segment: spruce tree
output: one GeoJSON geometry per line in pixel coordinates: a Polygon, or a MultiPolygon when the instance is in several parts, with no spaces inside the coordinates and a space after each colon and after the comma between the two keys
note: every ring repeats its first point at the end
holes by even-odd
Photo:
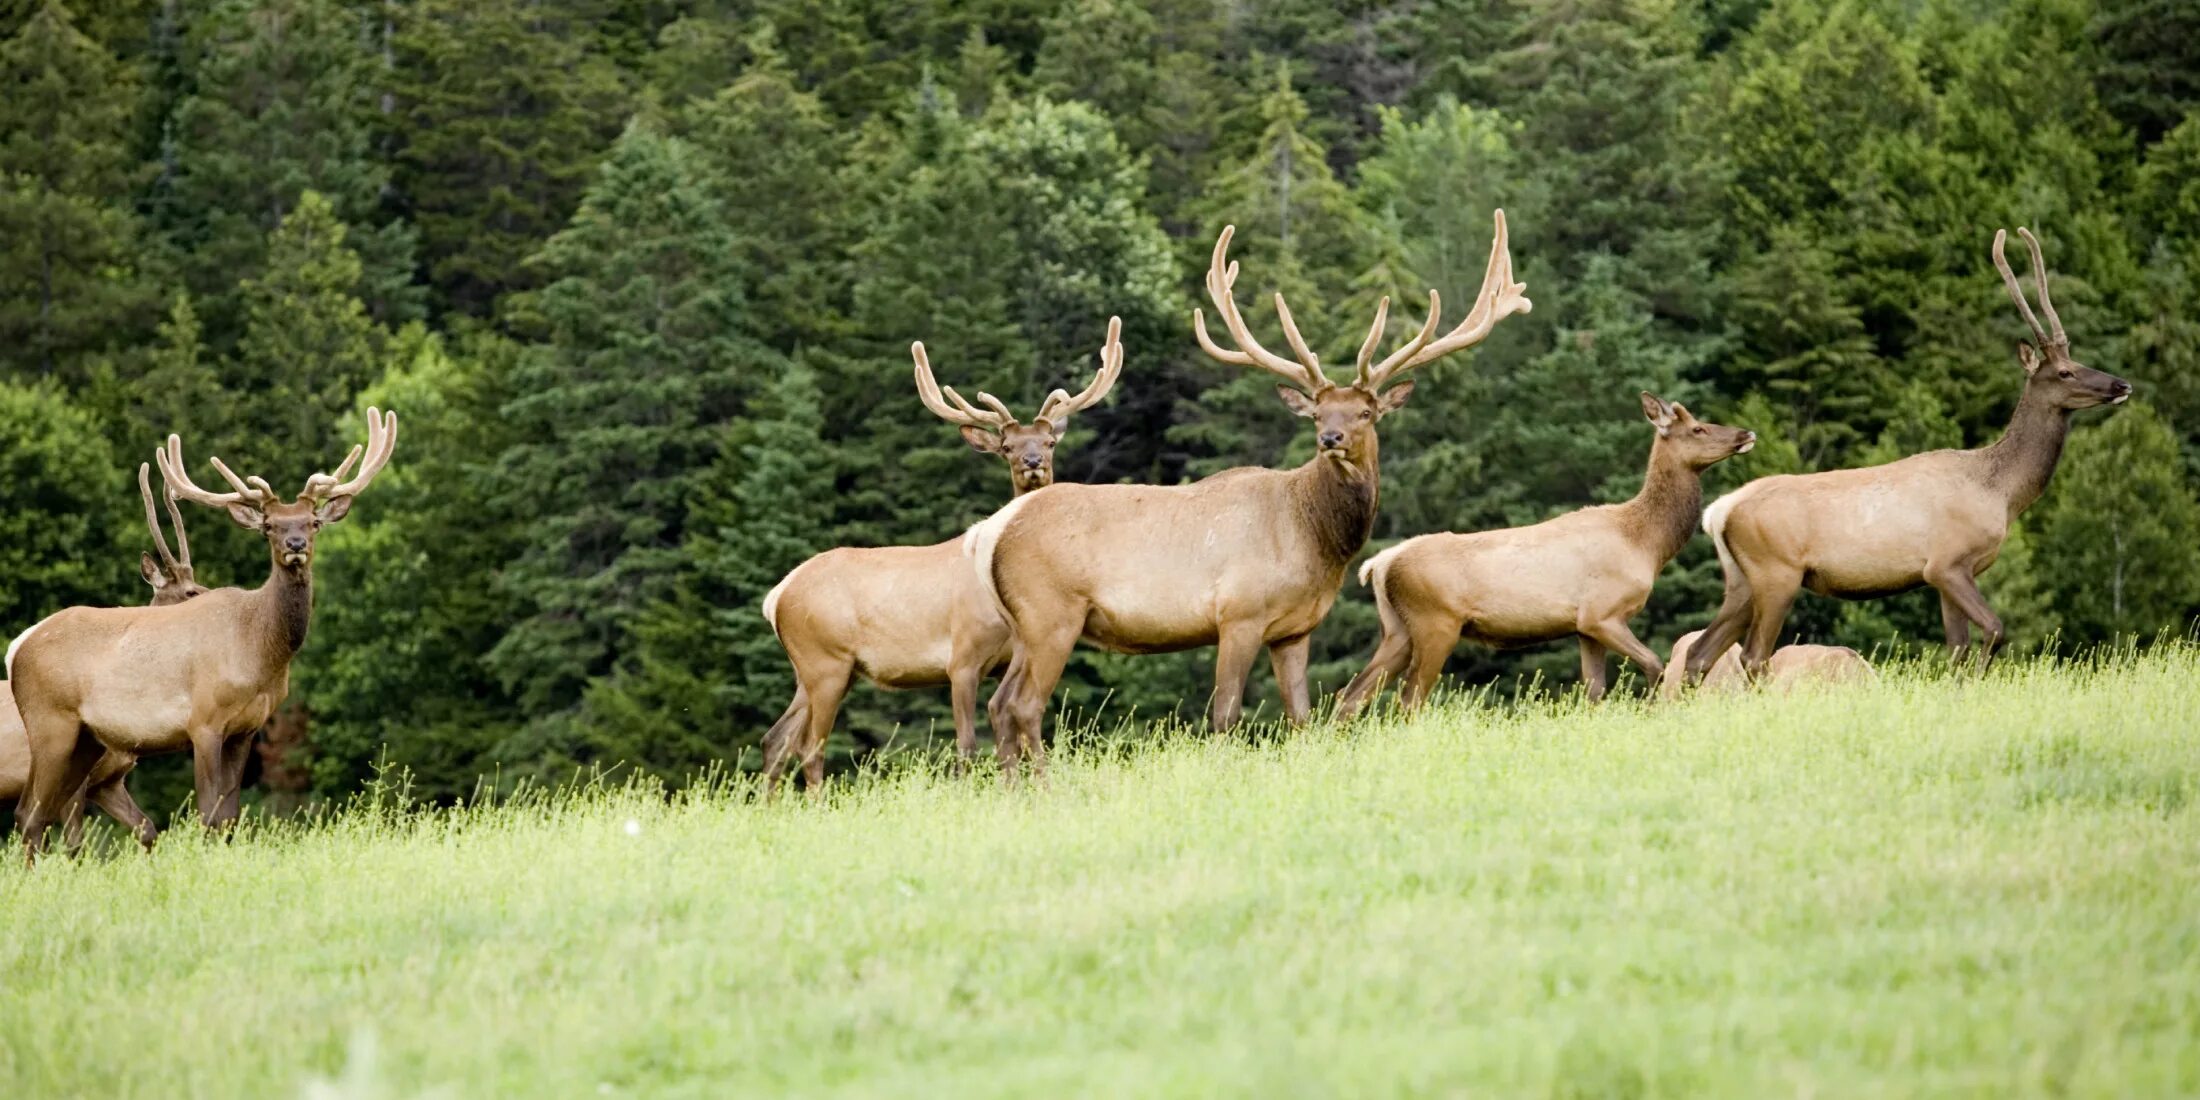
{"type": "MultiPolygon", "coordinates": [[[[632,644],[631,631],[643,608],[668,595],[678,572],[689,511],[711,466],[724,425],[753,390],[780,372],[783,360],[752,337],[737,246],[700,157],[684,142],[637,122],[617,141],[571,222],[530,261],[549,283],[511,306],[512,320],[528,338],[503,415],[513,441],[497,459],[493,501],[513,517],[524,552],[504,570],[502,581],[521,609],[489,656],[490,666],[514,692],[542,735],[560,739],[570,732],[559,725],[591,679],[607,673],[632,644]]],[[[584,743],[556,739],[546,751],[587,755],[584,743]]]]}
{"type": "Polygon", "coordinates": [[[213,346],[230,348],[243,324],[238,280],[257,275],[267,260],[268,235],[297,207],[302,191],[317,191],[349,227],[347,242],[361,259],[360,285],[353,289],[377,321],[392,325],[419,315],[421,294],[413,282],[413,240],[410,228],[381,210],[391,178],[372,133],[383,67],[360,14],[332,0],[225,0],[190,23],[181,58],[192,92],[176,105],[169,120],[166,168],[155,204],[180,252],[182,274],[201,308],[213,346]]]}
{"type": "Polygon", "coordinates": [[[129,145],[138,87],[134,71],[78,29],[68,8],[49,1],[0,47],[0,146],[0,363],[18,376],[77,378],[87,354],[118,346],[151,327],[159,305],[144,267],[144,235],[131,203],[144,174],[129,145]]]}
{"type": "Polygon", "coordinates": [[[138,503],[124,464],[110,449],[98,422],[51,384],[0,383],[0,619],[20,629],[64,607],[77,605],[114,606],[144,602],[142,582],[135,580],[135,556],[127,551],[142,542],[142,513],[138,513],[139,537],[129,537],[131,511],[138,503]]]}

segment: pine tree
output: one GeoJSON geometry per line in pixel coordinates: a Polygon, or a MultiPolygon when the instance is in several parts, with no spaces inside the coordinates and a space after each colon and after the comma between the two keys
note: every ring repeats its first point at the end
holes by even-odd
{"type": "Polygon", "coordinates": [[[297,205],[302,191],[317,191],[350,228],[346,241],[361,258],[361,283],[354,290],[376,320],[393,325],[419,315],[422,294],[412,283],[414,242],[410,228],[381,211],[391,178],[372,134],[382,68],[360,16],[333,0],[225,0],[191,23],[183,52],[184,75],[194,90],[176,105],[168,125],[167,169],[155,201],[181,254],[182,274],[202,308],[214,347],[231,347],[242,324],[238,280],[260,273],[270,234],[297,205]]]}
{"type": "Polygon", "coordinates": [[[534,285],[524,261],[572,213],[601,149],[614,134],[629,100],[615,65],[598,50],[592,31],[600,5],[580,4],[550,8],[517,0],[423,0],[403,7],[395,40],[395,115],[388,121],[398,145],[396,182],[419,235],[421,257],[444,306],[480,316],[507,289],[534,285]]]}
{"type": "MultiPolygon", "coordinates": [[[[569,225],[531,260],[549,283],[510,308],[513,319],[533,340],[519,361],[504,416],[514,440],[496,462],[495,502],[515,518],[524,553],[504,570],[503,582],[522,609],[488,659],[533,719],[567,715],[590,679],[605,674],[632,645],[631,632],[641,610],[669,593],[687,531],[687,512],[709,470],[723,425],[754,386],[779,373],[781,360],[751,337],[737,250],[700,159],[686,143],[636,123],[616,143],[569,225]]],[[[547,752],[586,754],[584,744],[554,740],[547,752]]],[[[537,730],[553,739],[567,735],[551,720],[537,730]]]]}
{"type": "Polygon", "coordinates": [[[17,375],[66,378],[79,369],[86,354],[122,345],[151,326],[158,306],[142,262],[142,230],[130,204],[143,172],[129,149],[138,86],[133,71],[76,28],[68,8],[49,1],[0,47],[0,135],[0,350],[0,362],[17,375]]]}

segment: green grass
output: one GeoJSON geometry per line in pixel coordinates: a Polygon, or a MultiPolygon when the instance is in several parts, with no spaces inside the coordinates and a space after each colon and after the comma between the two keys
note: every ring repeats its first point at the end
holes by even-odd
{"type": "Polygon", "coordinates": [[[1060,751],[1046,787],[1013,789],[908,770],[839,784],[827,799],[760,805],[720,791],[666,800],[619,790],[557,795],[490,809],[412,815],[352,811],[315,824],[262,823],[226,846],[179,828],[150,859],[124,853],[0,869],[0,1095],[296,1095],[322,1077],[321,1095],[1125,1094],[1675,1096],[2192,1095],[2200,1081],[2200,649],[2167,648],[2080,666],[2008,663],[1984,681],[1908,672],[1838,695],[1707,700],[1673,706],[1532,703],[1253,741],[1168,736],[1127,748],[1060,751]]]}

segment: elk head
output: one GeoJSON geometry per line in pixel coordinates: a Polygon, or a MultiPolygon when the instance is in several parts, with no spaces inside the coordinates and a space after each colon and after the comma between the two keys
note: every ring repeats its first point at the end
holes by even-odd
{"type": "Polygon", "coordinates": [[[1266,370],[1284,380],[1277,394],[1295,414],[1315,421],[1320,454],[1352,470],[1369,469],[1376,448],[1375,421],[1404,405],[1413,390],[1412,380],[1390,385],[1401,374],[1484,340],[1500,319],[1533,309],[1523,284],[1513,281],[1505,218],[1501,209],[1495,213],[1495,233],[1484,282],[1467,317],[1447,335],[1432,339],[1441,314],[1439,294],[1431,289],[1427,318],[1415,336],[1378,363],[1372,358],[1385,332],[1389,298],[1380,300],[1372,326],[1357,355],[1355,381],[1342,387],[1331,381],[1300,334],[1280,292],[1273,296],[1276,312],[1296,362],[1268,351],[1253,338],[1233,298],[1238,265],[1226,257],[1235,226],[1226,226],[1217,240],[1205,281],[1207,293],[1238,350],[1220,348],[1207,333],[1202,310],[1194,308],[1195,335],[1204,352],[1218,361],[1266,370]]]}
{"type": "Polygon", "coordinates": [[[314,473],[295,500],[285,503],[263,478],[254,475],[240,479],[216,456],[210,462],[235,491],[217,494],[199,488],[186,476],[179,437],[173,434],[155,455],[165,482],[176,495],[202,505],[223,509],[237,526],[260,533],[266,539],[275,567],[301,574],[309,573],[317,531],[323,526],[343,519],[357,494],[365,489],[388,461],[396,439],[396,414],[368,409],[368,441],[363,447],[355,445],[334,473],[314,473]],[[364,453],[365,459],[356,476],[345,478],[364,453]]]}
{"type": "Polygon", "coordinates": [[[176,553],[171,554],[158,519],[149,478],[150,466],[141,462],[139,480],[147,522],[158,556],[141,552],[141,575],[154,590],[153,604],[157,606],[183,602],[206,591],[196,581],[182,519],[176,505],[176,496],[164,481],[163,494],[176,537],[176,553]]]}
{"type": "Polygon", "coordinates": [[[1050,393],[1029,425],[1020,422],[999,398],[981,390],[977,401],[987,408],[977,408],[949,387],[942,387],[934,379],[922,341],[912,344],[916,384],[922,403],[934,414],[959,427],[964,440],[979,453],[997,455],[1008,463],[1015,492],[1019,495],[1047,486],[1054,481],[1053,450],[1066,429],[1071,415],[1099,401],[1110,391],[1122,369],[1123,353],[1120,343],[1120,317],[1111,317],[1094,380],[1076,396],[1058,388],[1050,393]]]}
{"type": "Polygon", "coordinates": [[[2041,309],[2047,316],[2048,327],[2044,329],[2028,304],[2018,280],[2004,256],[2006,230],[1997,230],[1992,247],[1992,257],[2009,293],[2034,335],[2034,343],[2018,342],[2017,354],[2027,374],[2026,397],[2057,409],[2072,410],[2125,402],[2133,391],[2128,381],[2076,362],[2070,355],[2069,339],[2050,301],[2047,274],[2039,242],[2027,227],[2017,231],[2029,248],[2031,269],[2041,309]]]}
{"type": "Polygon", "coordinates": [[[1758,438],[1753,431],[1698,420],[1682,404],[1664,401],[1647,391],[1640,394],[1644,415],[1656,429],[1659,444],[1691,470],[1699,471],[1727,458],[1750,451],[1758,438]]]}

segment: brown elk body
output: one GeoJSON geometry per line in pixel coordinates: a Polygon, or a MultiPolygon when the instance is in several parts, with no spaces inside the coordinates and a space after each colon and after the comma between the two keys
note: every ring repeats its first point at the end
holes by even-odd
{"type": "Polygon", "coordinates": [[[271,558],[270,578],[257,589],[220,588],[170,606],[66,609],[48,619],[18,646],[11,677],[31,751],[28,789],[18,808],[28,854],[34,858],[43,846],[45,831],[108,751],[135,757],[189,749],[193,753],[198,812],[205,823],[218,826],[233,820],[250,739],[287,694],[289,663],[306,639],[312,604],[311,562],[317,530],[341,519],[387,461],[396,441],[396,415],[369,409],[369,443],[355,448],[333,474],[313,474],[296,500],[285,503],[261,478],[238,479],[218,458],[212,462],[235,491],[217,494],[198,488],[184,473],[180,439],[172,435],[156,457],[164,480],[180,498],[225,510],[233,522],[266,538],[271,558]],[[345,477],[364,452],[357,477],[345,477]]]}
{"type": "Polygon", "coordinates": [[[1359,576],[1374,592],[1384,632],[1370,663],[1346,688],[1338,703],[1338,717],[1350,718],[1391,679],[1403,675],[1400,704],[1410,710],[1427,697],[1460,636],[1496,648],[1515,648],[1574,636],[1579,642],[1585,688],[1592,701],[1605,694],[1608,650],[1634,661],[1653,681],[1662,673],[1662,661],[1632,633],[1627,623],[1645,604],[1659,573],[1693,534],[1702,509],[1701,470],[1754,446],[1754,432],[1698,421],[1686,408],[1643,393],[1642,409],[1656,430],[1643,487],[1629,502],[1585,508],[1531,526],[1473,533],[1436,533],[1408,540],[1369,559],[1359,576]]]}
{"type": "Polygon", "coordinates": [[[1958,661],[1967,653],[1973,623],[1983,633],[1982,667],[2002,638],[2004,626],[1980,593],[1976,578],[1995,562],[2011,523],[2043,493],[2059,461],[2073,410],[2124,402],[2132,392],[2128,382],[2073,361],[2067,337],[2048,297],[2048,276],[2037,241],[2028,230],[2018,230],[2029,246],[2036,291],[2050,327],[2040,326],[2003,254],[2005,232],[1996,232],[1992,252],[1995,264],[2037,341],[2016,348],[2027,380],[2003,437],[1982,449],[1930,451],[1876,467],[1762,478],[1727,494],[1705,511],[1704,526],[1715,542],[1725,577],[1725,600],[1706,632],[1709,642],[1689,657],[1689,677],[1699,677],[1718,653],[1742,640],[1744,668],[1756,675],[1771,655],[1790,607],[1801,589],[1844,599],[1872,599],[1929,584],[1939,592],[1946,643],[1958,661]]]}
{"type": "MultiPolygon", "coordinates": [[[[1808,685],[1833,685],[1876,680],[1876,671],[1863,655],[1847,646],[1795,644],[1778,647],[1766,663],[1761,683],[1785,691],[1808,685]]],[[[1732,692],[1750,685],[1742,666],[1740,645],[1731,645],[1709,668],[1695,689],[1700,693],[1732,692]]],[[[1687,633],[1675,642],[1658,685],[1659,699],[1675,700],[1684,693],[1687,661],[1693,645],[1701,638],[1703,630],[1687,633]]]]}
{"type": "MultiPolygon", "coordinates": [[[[149,851],[157,837],[157,829],[130,795],[124,784],[138,758],[109,750],[98,758],[82,792],[72,798],[63,820],[66,847],[73,852],[81,846],[86,803],[93,804],[134,835],[149,851]]],[[[170,606],[204,593],[196,580],[182,518],[175,506],[174,492],[164,490],[169,515],[176,532],[176,551],[171,553],[160,526],[149,479],[149,467],[141,464],[139,479],[149,529],[159,556],[141,552],[141,575],[154,590],[151,606],[170,606]]],[[[29,786],[30,747],[10,682],[0,683],[0,803],[17,804],[29,786]]],[[[17,637],[8,648],[8,664],[22,641],[43,624],[43,620],[17,637]]]]}
{"type": "Polygon", "coordinates": [[[1237,265],[1227,262],[1229,228],[1218,239],[1206,281],[1208,294],[1239,350],[1217,347],[1195,311],[1195,333],[1207,354],[1220,361],[1270,371],[1285,380],[1277,392],[1292,411],[1316,422],[1317,455],[1294,470],[1239,469],[1181,486],[1059,485],[1023,496],[970,530],[965,545],[1015,634],[1012,661],[988,709],[1005,760],[1027,759],[1043,768],[1042,725],[1049,700],[1073,648],[1080,640],[1121,653],[1151,653],[1216,646],[1211,725],[1226,730],[1240,718],[1245,682],[1255,658],[1266,648],[1283,694],[1286,718],[1299,723],[1310,713],[1306,672],[1311,634],[1334,602],[1347,566],[1369,535],[1379,495],[1379,453],[1375,421],[1403,405],[1413,383],[1383,388],[1400,374],[1483,340],[1500,320],[1531,308],[1522,285],[1514,283],[1503,217],[1499,211],[1489,266],[1474,308],[1457,328],[1434,340],[1441,302],[1432,291],[1428,318],[1414,338],[1378,364],[1371,361],[1388,317],[1386,299],[1359,354],[1356,382],[1339,387],[1326,378],[1278,294],[1276,311],[1297,362],[1268,352],[1253,339],[1232,298],[1237,265]]]}
{"type": "MultiPolygon", "coordinates": [[[[1010,629],[980,585],[957,539],[929,546],[836,548],[812,557],[787,575],[764,599],[764,614],[788,653],[797,678],[796,696],[764,738],[766,785],[775,787],[790,755],[798,758],[813,791],[822,779],[823,751],[841,702],[856,674],[886,689],[950,686],[958,754],[965,763],[975,754],[975,720],[979,683],[1008,662],[1010,629]]],[[[1121,372],[1120,318],[1111,318],[1095,379],[1077,396],[1054,390],[1029,425],[1020,423],[997,397],[980,392],[978,408],[934,380],[922,343],[912,346],[918,392],[929,411],[958,426],[974,450],[1006,459],[1017,497],[1053,483],[1053,451],[1072,414],[1104,399],[1121,372]]]]}

